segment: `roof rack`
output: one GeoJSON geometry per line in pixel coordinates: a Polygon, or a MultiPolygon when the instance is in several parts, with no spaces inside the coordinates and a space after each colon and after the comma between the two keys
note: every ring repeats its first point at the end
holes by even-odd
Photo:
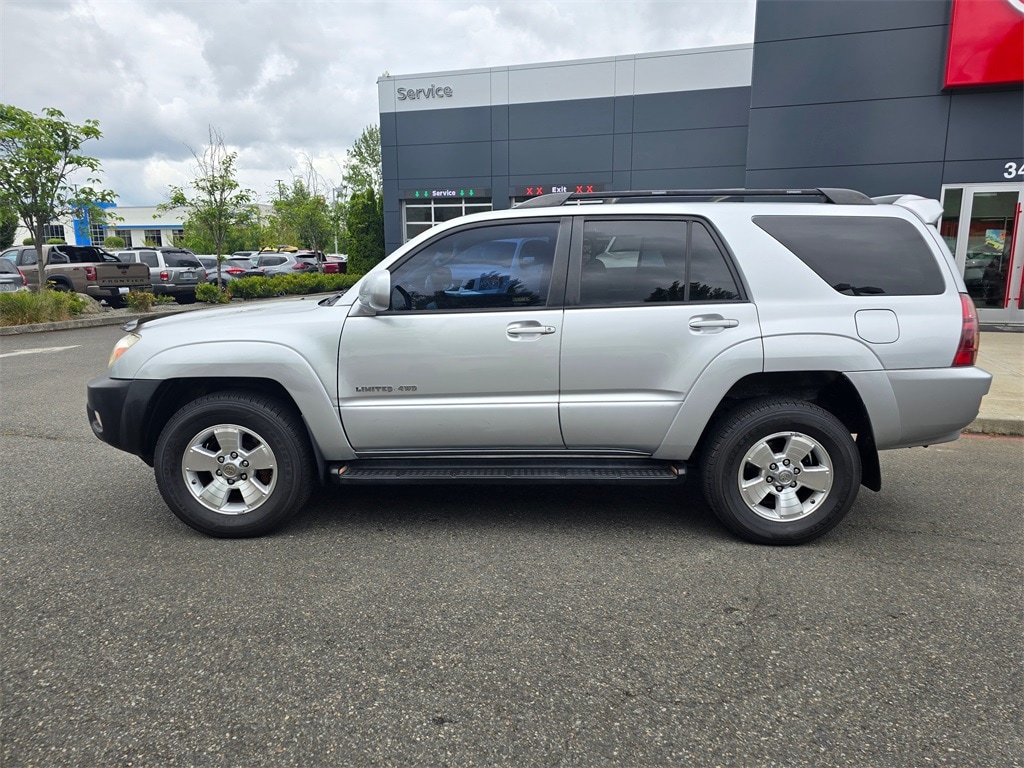
{"type": "Polygon", "coordinates": [[[645,198],[706,198],[714,202],[720,202],[753,197],[812,197],[820,199],[827,203],[846,205],[874,205],[875,203],[870,197],[858,191],[840,188],[786,189],[752,189],[730,188],[725,189],[653,190],[635,190],[582,193],[553,193],[530,198],[515,207],[520,208],[556,207],[564,205],[568,201],[603,201],[608,203],[645,198]]]}

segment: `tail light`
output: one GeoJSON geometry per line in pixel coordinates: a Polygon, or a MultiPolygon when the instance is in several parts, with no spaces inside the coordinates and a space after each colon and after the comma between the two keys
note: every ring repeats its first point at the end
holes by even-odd
{"type": "Polygon", "coordinates": [[[168,271],[161,271],[159,276],[162,281],[169,281],[170,279],[170,275],[168,271]]]}
{"type": "Polygon", "coordinates": [[[962,329],[958,346],[952,365],[956,367],[963,366],[974,366],[976,361],[980,342],[978,315],[972,299],[967,293],[960,293],[962,309],[962,329]]]}
{"type": "Polygon", "coordinates": [[[22,280],[22,284],[25,288],[28,285],[27,280],[23,272],[22,272],[19,267],[18,272],[21,277],[22,280]]]}
{"type": "Polygon", "coordinates": [[[235,275],[244,274],[245,270],[235,267],[237,268],[230,268],[225,270],[227,274],[231,275],[235,275]]]}
{"type": "Polygon", "coordinates": [[[293,263],[292,269],[303,270],[308,268],[308,265],[303,262],[298,262],[294,264],[293,263]]]}
{"type": "Polygon", "coordinates": [[[84,270],[87,281],[97,281],[97,272],[96,267],[92,266],[85,266],[84,270]]]}

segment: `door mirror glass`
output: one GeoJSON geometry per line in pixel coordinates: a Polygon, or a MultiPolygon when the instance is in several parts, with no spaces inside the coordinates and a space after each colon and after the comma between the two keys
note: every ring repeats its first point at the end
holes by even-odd
{"type": "Polygon", "coordinates": [[[381,270],[367,276],[360,285],[358,300],[360,304],[374,312],[386,311],[390,307],[391,285],[391,274],[386,270],[381,270]]]}

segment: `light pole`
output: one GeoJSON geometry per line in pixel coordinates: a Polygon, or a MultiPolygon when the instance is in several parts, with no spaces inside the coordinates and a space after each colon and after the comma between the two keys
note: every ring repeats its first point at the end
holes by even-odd
{"type": "Polygon", "coordinates": [[[334,197],[335,214],[334,221],[334,255],[338,257],[338,219],[339,217],[338,202],[339,195],[341,195],[343,201],[348,188],[344,185],[333,189],[334,197]]]}

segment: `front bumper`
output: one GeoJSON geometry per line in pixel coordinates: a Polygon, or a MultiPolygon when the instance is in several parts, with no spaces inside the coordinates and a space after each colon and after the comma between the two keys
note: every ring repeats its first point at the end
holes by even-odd
{"type": "Polygon", "coordinates": [[[138,456],[148,463],[152,463],[152,442],[147,432],[147,415],[161,382],[154,380],[134,380],[114,379],[106,374],[91,380],[87,386],[87,415],[94,434],[101,440],[119,449],[138,456]]]}

